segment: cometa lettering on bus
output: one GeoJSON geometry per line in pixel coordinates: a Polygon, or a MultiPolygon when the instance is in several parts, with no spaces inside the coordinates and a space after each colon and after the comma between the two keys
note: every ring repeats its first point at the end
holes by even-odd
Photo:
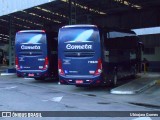
{"type": "Polygon", "coordinates": [[[27,46],[23,45],[22,44],[21,49],[40,49],[40,46],[35,45],[33,46],[27,46]]]}
{"type": "Polygon", "coordinates": [[[75,45],[67,44],[66,47],[66,49],[92,49],[92,45],[86,45],[88,44],[82,45],[75,45]]]}

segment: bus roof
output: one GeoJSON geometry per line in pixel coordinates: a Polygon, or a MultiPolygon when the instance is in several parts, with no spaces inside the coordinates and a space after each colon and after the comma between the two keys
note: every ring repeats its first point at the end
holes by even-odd
{"type": "Polygon", "coordinates": [[[102,29],[108,32],[116,32],[114,31],[119,32],[126,33],[127,35],[127,33],[131,35],[132,33],[132,35],[136,35],[137,34],[133,31],[129,29],[113,28],[111,27],[103,27],[105,26],[101,27],[96,25],[88,24],[79,24],[75,25],[68,25],[61,27],[64,28],[68,28],[81,27],[91,27],[96,28],[94,27],[101,29],[102,29]]]}
{"type": "Polygon", "coordinates": [[[20,30],[22,31],[18,31],[18,33],[21,32],[25,33],[30,32],[45,32],[45,30],[20,30]]]}
{"type": "Polygon", "coordinates": [[[84,24],[81,24],[77,25],[68,25],[61,27],[64,28],[77,27],[98,27],[96,25],[84,24]]]}

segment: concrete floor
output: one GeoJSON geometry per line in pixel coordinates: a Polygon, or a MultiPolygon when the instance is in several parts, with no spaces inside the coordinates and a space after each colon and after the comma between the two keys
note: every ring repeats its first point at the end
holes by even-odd
{"type": "MultiPolygon", "coordinates": [[[[160,102],[159,104],[160,96],[160,86],[159,82],[155,85],[140,93],[132,95],[119,95],[111,94],[110,91],[113,88],[109,86],[105,87],[87,88],[81,88],[69,85],[59,85],[57,81],[36,81],[32,79],[17,78],[16,76],[0,76],[0,111],[90,111],[98,111],[98,112],[94,112],[90,116],[86,117],[76,117],[76,119],[95,120],[97,119],[101,120],[131,120],[135,119],[138,120],[139,118],[138,116],[134,116],[130,117],[130,112],[145,111],[158,113],[156,111],[160,112],[160,102]],[[100,116],[98,113],[99,111],[108,112],[113,111],[113,113],[110,113],[109,116],[105,117],[100,116]],[[125,114],[122,118],[119,111],[125,111],[121,114],[125,114]],[[90,117],[93,115],[98,117],[90,117]]],[[[47,118],[49,117],[39,118],[44,120],[53,119],[59,120],[64,119],[75,119],[75,117],[69,116],[67,117],[55,117],[47,118]]],[[[151,78],[155,78],[158,80],[160,80],[159,74],[149,73],[150,74],[141,75],[142,77],[151,78]]],[[[145,120],[159,120],[159,117],[141,117],[145,120]]],[[[79,116],[83,115],[83,113],[77,113],[79,116]]],[[[11,118],[16,120],[18,118],[11,118]]],[[[7,118],[1,118],[5,120],[7,118]]],[[[31,119],[36,119],[35,117],[31,119]]],[[[51,115],[53,116],[53,112],[51,115]]]]}

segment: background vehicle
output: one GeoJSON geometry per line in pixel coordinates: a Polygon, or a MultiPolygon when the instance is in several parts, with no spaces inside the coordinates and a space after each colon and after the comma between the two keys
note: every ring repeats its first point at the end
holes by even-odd
{"type": "Polygon", "coordinates": [[[55,38],[57,37],[57,33],[53,32],[47,32],[43,30],[23,30],[25,31],[21,31],[17,32],[16,37],[15,45],[16,47],[16,61],[15,61],[17,73],[18,76],[29,77],[34,78],[37,80],[42,80],[46,78],[57,77],[58,74],[57,69],[57,41],[55,38]]]}
{"type": "Polygon", "coordinates": [[[98,85],[110,82],[115,85],[117,84],[117,80],[124,77],[136,74],[138,70],[138,66],[140,66],[141,54],[141,45],[138,40],[138,38],[134,32],[130,31],[126,31],[114,30],[106,28],[99,28],[93,25],[72,25],[70,26],[65,26],[60,28],[58,38],[58,61],[59,77],[61,84],[71,84],[79,86],[88,85],[98,85]]]}

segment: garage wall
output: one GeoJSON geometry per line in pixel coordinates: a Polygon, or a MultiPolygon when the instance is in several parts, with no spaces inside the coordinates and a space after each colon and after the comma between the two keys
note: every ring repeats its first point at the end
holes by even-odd
{"type": "Polygon", "coordinates": [[[152,35],[149,35],[139,36],[140,40],[143,42],[144,46],[144,51],[142,55],[142,59],[145,58],[148,60],[150,65],[149,70],[152,71],[160,71],[160,34],[156,34],[152,35]]]}

